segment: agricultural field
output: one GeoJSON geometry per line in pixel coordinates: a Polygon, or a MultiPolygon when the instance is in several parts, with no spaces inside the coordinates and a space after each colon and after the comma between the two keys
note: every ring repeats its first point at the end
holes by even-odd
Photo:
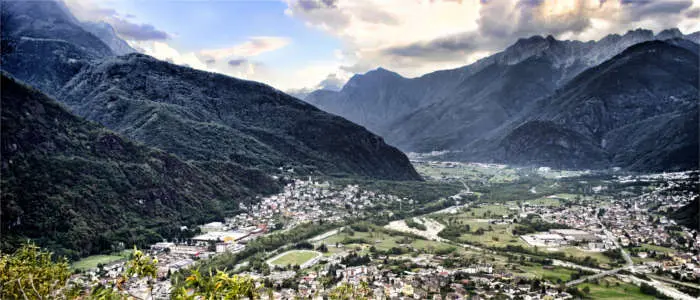
{"type": "Polygon", "coordinates": [[[462,179],[468,181],[478,181],[492,183],[504,183],[516,181],[520,178],[518,170],[504,166],[478,164],[456,163],[419,163],[413,165],[422,176],[434,179],[462,179]]]}
{"type": "Polygon", "coordinates": [[[292,250],[281,254],[273,258],[269,262],[270,264],[278,266],[301,265],[318,256],[322,254],[316,251],[304,250],[292,250]]]}
{"type": "Polygon", "coordinates": [[[315,245],[326,244],[329,250],[329,254],[342,252],[348,249],[360,248],[362,252],[367,250],[370,246],[374,246],[378,250],[385,251],[395,247],[404,247],[408,246],[417,250],[421,250],[429,253],[454,248],[454,246],[440,242],[407,237],[398,233],[390,233],[382,230],[378,230],[373,232],[355,232],[351,235],[345,232],[342,232],[327,238],[316,243],[315,245]],[[336,244],[342,244],[343,248],[336,248],[336,244]]]}
{"type": "Polygon", "coordinates": [[[540,264],[535,266],[523,266],[519,268],[522,270],[524,276],[528,276],[534,278],[539,278],[552,281],[553,282],[565,282],[571,280],[571,275],[579,272],[577,270],[561,267],[555,267],[552,269],[545,269],[540,264]]]}
{"type": "Polygon", "coordinates": [[[81,270],[86,270],[94,268],[101,264],[109,264],[124,259],[128,259],[132,251],[130,250],[125,250],[120,252],[107,255],[94,255],[86,257],[72,263],[70,268],[74,270],[80,269],[81,270]]]}
{"type": "Polygon", "coordinates": [[[656,299],[653,296],[644,294],[640,290],[640,288],[634,285],[622,282],[613,278],[607,277],[599,281],[601,284],[591,283],[584,283],[577,286],[578,290],[583,290],[587,286],[589,290],[588,297],[595,299],[626,299],[633,300],[656,299]]]}
{"type": "Polygon", "coordinates": [[[478,244],[497,247],[504,247],[508,245],[512,245],[514,246],[519,245],[525,247],[529,246],[518,236],[515,236],[511,233],[516,224],[500,225],[492,225],[482,222],[480,223],[470,222],[465,223],[470,225],[471,229],[470,233],[466,233],[460,236],[459,240],[471,244],[478,244]],[[479,235],[475,233],[480,228],[484,228],[484,233],[479,235]]]}

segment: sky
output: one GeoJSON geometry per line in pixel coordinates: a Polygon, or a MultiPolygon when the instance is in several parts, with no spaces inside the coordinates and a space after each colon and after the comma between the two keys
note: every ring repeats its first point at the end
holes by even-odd
{"type": "Polygon", "coordinates": [[[283,91],[299,92],[322,88],[338,89],[354,74],[382,67],[408,77],[415,77],[437,70],[460,67],[502,50],[520,38],[536,35],[552,35],[559,39],[596,40],[612,33],[623,34],[628,30],[643,28],[655,31],[676,27],[686,34],[700,30],[700,0],[210,0],[64,0],[75,16],[82,21],[103,21],[112,25],[119,36],[140,52],[165,60],[199,69],[266,83],[283,91]]]}

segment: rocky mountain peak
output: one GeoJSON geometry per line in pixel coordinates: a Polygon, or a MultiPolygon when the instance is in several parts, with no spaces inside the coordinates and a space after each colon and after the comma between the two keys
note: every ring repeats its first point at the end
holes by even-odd
{"type": "Polygon", "coordinates": [[[677,28],[672,28],[661,31],[654,37],[657,39],[662,40],[678,38],[683,38],[684,36],[682,32],[677,28]]]}

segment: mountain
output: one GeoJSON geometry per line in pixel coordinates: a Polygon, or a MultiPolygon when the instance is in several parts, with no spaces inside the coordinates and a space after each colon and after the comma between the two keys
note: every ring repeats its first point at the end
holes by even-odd
{"type": "Polygon", "coordinates": [[[78,74],[58,93],[58,97],[78,114],[108,127],[134,139],[175,154],[185,159],[202,161],[213,160],[230,161],[263,169],[275,169],[282,166],[306,172],[318,171],[327,174],[353,174],[377,178],[406,180],[419,178],[404,155],[396,149],[385,144],[381,138],[350,122],[317,109],[312,106],[265,85],[167,63],[142,54],[131,54],[124,56],[111,58],[85,68],[78,74]]]}
{"type": "Polygon", "coordinates": [[[586,70],[549,98],[542,100],[525,122],[505,137],[501,143],[506,161],[520,163],[535,161],[541,164],[575,168],[620,166],[634,170],[657,171],[691,169],[698,166],[698,72],[698,57],[695,53],[662,41],[652,41],[634,45],[615,57],[596,67],[586,70]],[[577,160],[568,160],[566,153],[570,153],[577,160]]]}
{"type": "Polygon", "coordinates": [[[83,22],[82,27],[87,31],[91,33],[98,38],[111,49],[114,54],[119,55],[123,55],[138,52],[130,46],[125,41],[118,37],[113,27],[109,24],[105,22],[83,22]]]}
{"type": "Polygon", "coordinates": [[[188,163],[171,154],[133,142],[97,124],[73,115],[58,103],[44,94],[2,74],[2,169],[2,249],[10,248],[28,238],[61,254],[73,257],[108,251],[120,241],[128,245],[154,242],[180,234],[180,226],[200,224],[236,211],[240,202],[251,202],[256,194],[278,191],[278,183],[260,172],[229,163],[219,166],[228,172],[215,172],[205,165],[188,163]]]}
{"type": "Polygon", "coordinates": [[[84,30],[82,26],[69,12],[62,2],[48,1],[2,1],[3,8],[0,12],[1,22],[2,49],[1,57],[3,70],[51,95],[59,89],[84,66],[97,59],[114,55],[111,49],[96,36],[84,30]]]}
{"type": "Polygon", "coordinates": [[[383,139],[342,118],[328,114],[266,85],[178,66],[143,55],[134,53],[119,57],[99,38],[85,30],[59,3],[51,1],[28,2],[12,2],[3,9],[3,43],[12,46],[2,57],[5,71],[67,104],[73,113],[99,123],[130,138],[175,154],[185,160],[231,162],[267,171],[292,170],[299,174],[351,175],[382,179],[421,180],[403,153],[384,143],[383,139]]]}
{"type": "Polygon", "coordinates": [[[700,230],[700,198],[696,197],[695,199],[686,205],[678,209],[671,214],[671,218],[673,218],[679,224],[695,230],[700,230]]]}
{"type": "MultiPolygon", "coordinates": [[[[306,101],[320,108],[347,118],[385,137],[387,142],[405,151],[420,152],[447,150],[454,152],[448,159],[494,161],[518,163],[536,163],[560,161],[570,159],[569,167],[597,167],[614,163],[635,168],[665,168],[662,161],[639,164],[621,156],[608,157],[610,149],[600,149],[600,142],[578,140],[585,133],[569,128],[557,128],[558,124],[543,120],[515,130],[527,120],[537,121],[541,111],[548,108],[537,104],[560,93],[561,89],[576,89],[573,85],[582,85],[580,89],[596,89],[580,80],[574,84],[569,84],[582,73],[607,61],[630,47],[644,42],[663,39],[669,44],[697,53],[696,34],[684,35],[676,29],[663,31],[656,35],[652,31],[639,29],[620,35],[609,35],[598,41],[559,41],[552,37],[535,36],[519,40],[503,51],[461,68],[435,72],[416,78],[405,78],[386,70],[371,71],[363,75],[357,75],[339,92],[317,91],[306,97],[306,101]],[[551,157],[534,157],[539,150],[532,153],[521,152],[531,148],[522,138],[537,143],[524,135],[529,129],[564,136],[563,141],[579,146],[573,153],[570,147],[546,151],[551,157]],[[590,165],[592,159],[601,164],[590,165]],[[512,142],[500,143],[505,138],[512,142]]],[[[668,80],[660,80],[659,85],[670,85],[668,93],[648,96],[684,97],[697,91],[697,83],[679,85],[668,80]]],[[[673,124],[680,126],[686,116],[678,116],[676,107],[663,107],[635,117],[646,118],[658,115],[676,119],[673,124]]],[[[656,72],[655,63],[650,63],[642,70],[652,75],[656,72]]],[[[557,106],[548,112],[565,111],[571,107],[557,106]]],[[[669,59],[667,63],[674,66],[684,63],[669,59]]],[[[678,167],[672,163],[669,168],[678,167]]],[[[681,66],[684,71],[689,66],[681,66]]]]}

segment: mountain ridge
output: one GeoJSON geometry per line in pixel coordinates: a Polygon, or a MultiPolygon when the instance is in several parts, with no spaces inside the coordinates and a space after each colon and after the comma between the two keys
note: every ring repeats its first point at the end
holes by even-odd
{"type": "Polygon", "coordinates": [[[131,53],[117,58],[110,48],[96,36],[90,33],[55,1],[13,3],[3,9],[2,43],[13,47],[1,54],[5,71],[67,104],[74,113],[102,124],[128,137],[179,155],[183,158],[200,161],[215,160],[228,161],[268,171],[294,170],[299,174],[318,174],[404,180],[421,180],[404,154],[384,143],[383,139],[339,117],[328,114],[266,85],[170,64],[142,54],[131,53]],[[42,39],[25,41],[29,31],[42,39]]]}
{"type": "Polygon", "coordinates": [[[2,73],[2,200],[2,212],[3,249],[11,249],[29,237],[44,246],[72,258],[113,250],[118,242],[143,245],[179,235],[181,226],[189,226],[221,218],[226,214],[237,211],[239,203],[250,203],[259,193],[269,193],[279,190],[280,184],[262,172],[227,163],[228,174],[238,173],[236,177],[222,176],[204,166],[187,163],[168,153],[132,142],[94,122],[87,121],[69,112],[61,105],[44,94],[18,82],[2,73]],[[237,181],[237,177],[254,179],[254,181],[237,181]]]}
{"type": "MultiPolygon", "coordinates": [[[[313,93],[304,100],[325,110],[345,117],[385,137],[388,143],[408,152],[455,151],[463,154],[449,155],[449,159],[470,160],[507,161],[496,156],[505,154],[502,149],[496,152],[492,152],[506,135],[506,130],[514,130],[528,115],[537,116],[538,101],[556,94],[579,75],[613,58],[634,45],[667,37],[666,42],[698,54],[697,44],[693,41],[699,34],[680,35],[680,30],[670,29],[655,34],[649,30],[638,29],[629,31],[623,35],[611,34],[597,41],[559,41],[550,36],[535,36],[520,39],[503,51],[461,68],[437,71],[418,77],[399,80],[389,85],[366,85],[359,98],[345,91],[313,93]]],[[[697,85],[686,86],[692,91],[697,89],[697,85]]],[[[361,86],[355,84],[353,90],[362,90],[361,86]]]]}

